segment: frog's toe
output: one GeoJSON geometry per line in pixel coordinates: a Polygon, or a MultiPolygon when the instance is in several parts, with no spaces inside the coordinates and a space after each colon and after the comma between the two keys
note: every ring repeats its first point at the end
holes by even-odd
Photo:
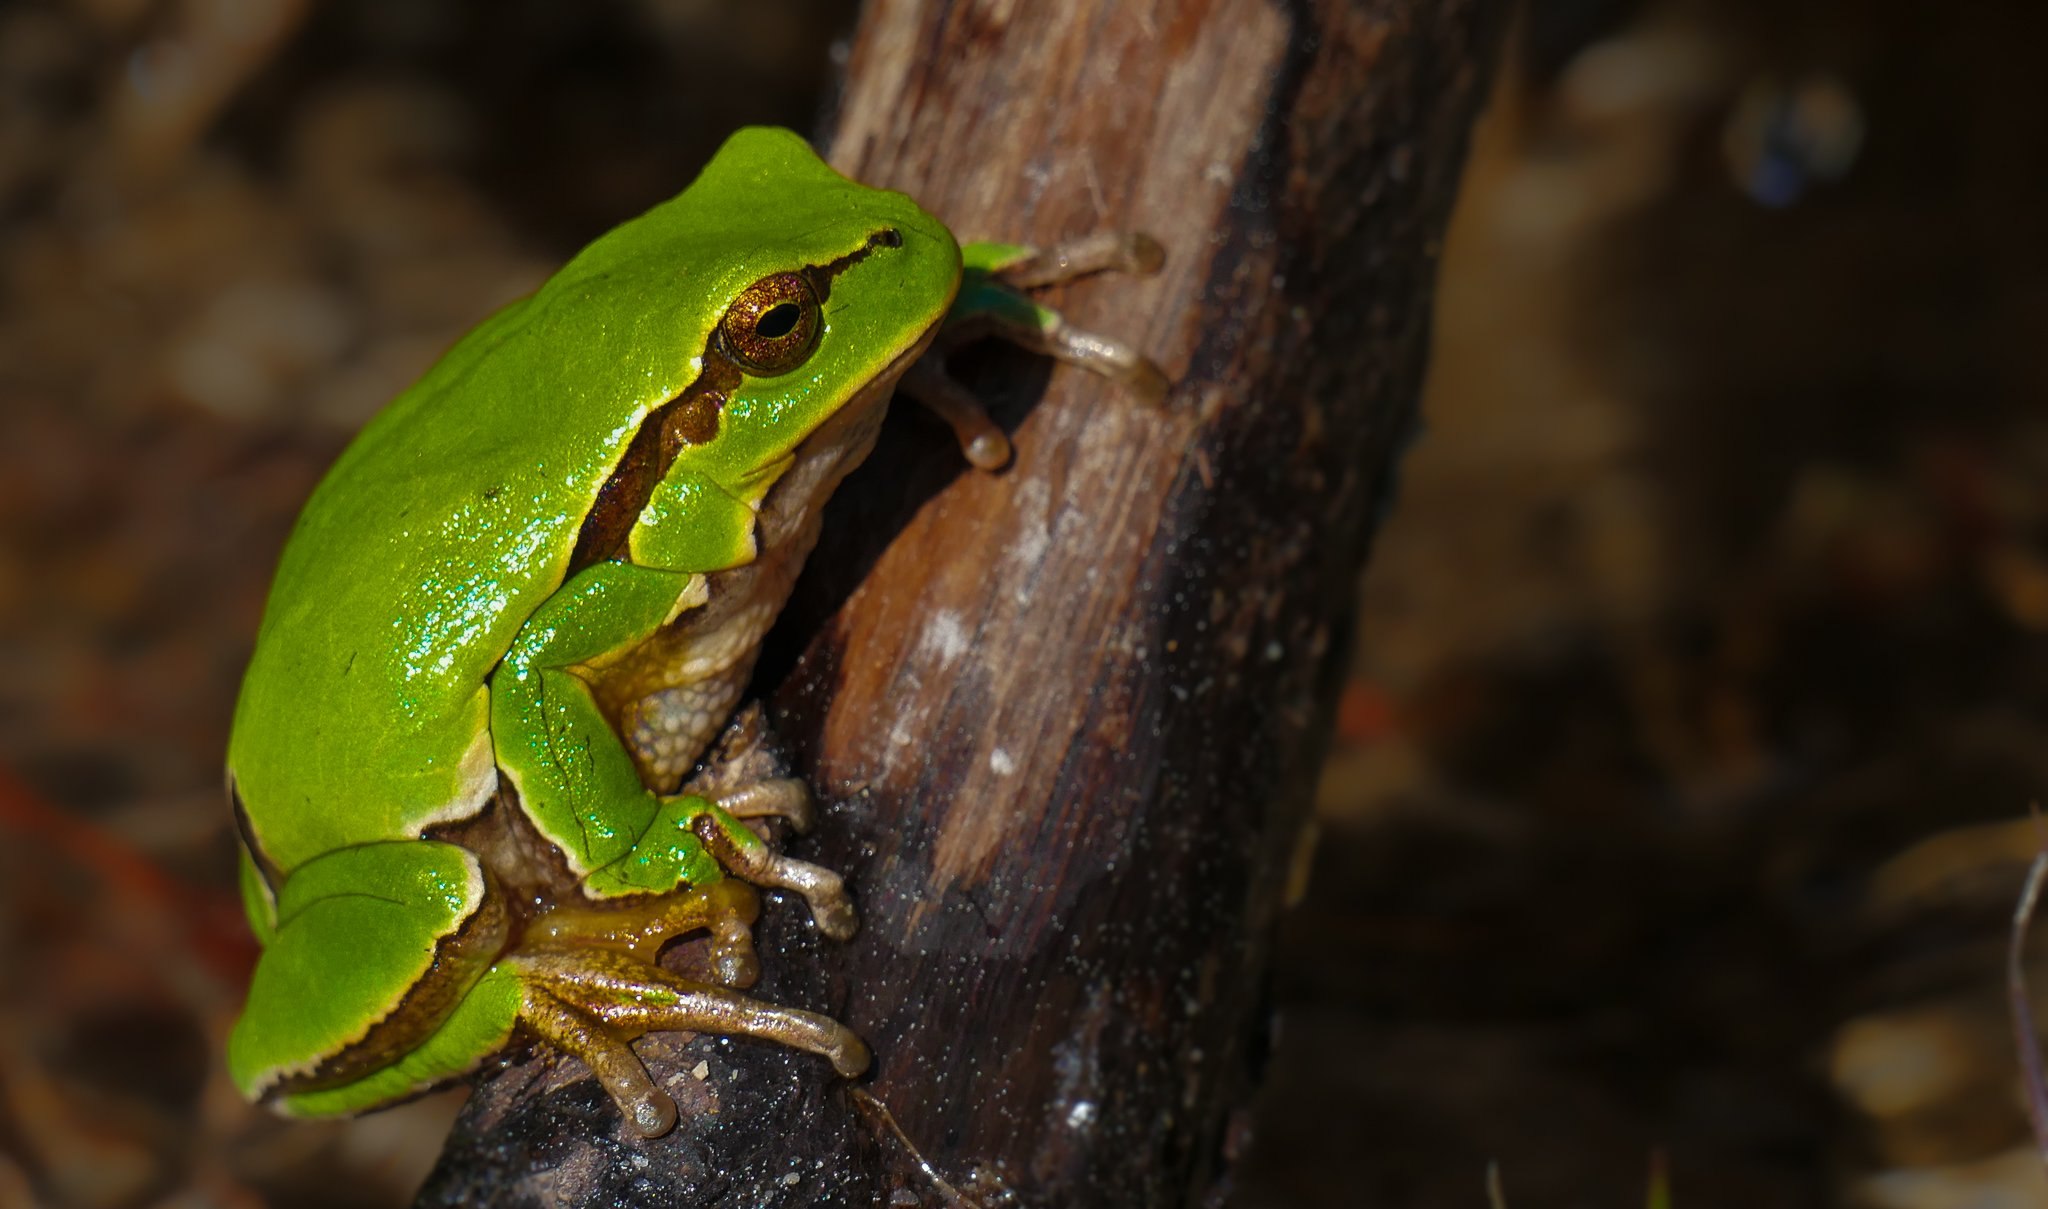
{"type": "Polygon", "coordinates": [[[826,1055],[838,1074],[846,1078],[855,1078],[866,1072],[872,1061],[869,1049],[858,1036],[842,1027],[838,1030],[843,1036],[837,1038],[837,1043],[833,1050],[826,1055]]]}
{"type": "Polygon", "coordinates": [[[794,778],[778,777],[755,782],[716,796],[715,800],[719,806],[737,818],[781,817],[800,834],[809,832],[815,824],[815,812],[810,791],[803,781],[794,778]]]}
{"type": "Polygon", "coordinates": [[[664,1093],[657,1090],[649,1097],[635,1102],[629,1106],[621,1104],[637,1131],[643,1136],[651,1138],[665,1135],[675,1126],[678,1116],[673,1100],[664,1093]]]}
{"type": "Polygon", "coordinates": [[[758,893],[745,882],[729,878],[660,895],[640,895],[608,902],[555,906],[532,919],[525,928],[524,947],[537,950],[572,950],[588,946],[632,953],[641,961],[653,963],[670,941],[702,929],[708,934],[706,960],[712,977],[725,986],[745,987],[757,982],[761,968],[751,940],[751,927],[759,913],[758,893]]]}
{"type": "MultiPolygon", "coordinates": [[[[858,931],[859,923],[857,912],[845,897],[839,877],[819,869],[831,880],[832,899],[826,899],[816,890],[803,890],[812,909],[815,923],[820,933],[828,939],[841,942],[851,939],[858,931]]],[[[812,870],[818,867],[806,866],[812,870]]]]}
{"type": "Polygon", "coordinates": [[[1164,249],[1156,239],[1144,233],[1106,230],[1041,249],[1032,249],[1027,256],[994,269],[995,277],[1020,290],[1067,282],[1097,272],[1112,271],[1144,276],[1156,274],[1164,264],[1164,249]]]}
{"type": "Polygon", "coordinates": [[[713,931],[709,963],[714,977],[724,986],[741,988],[750,987],[758,981],[760,974],[760,964],[752,943],[748,925],[737,923],[732,928],[713,931]]]}
{"type": "Polygon", "coordinates": [[[739,839],[710,812],[695,817],[691,825],[696,835],[727,870],[755,885],[789,889],[801,895],[809,905],[820,933],[831,940],[845,941],[858,930],[858,917],[839,875],[822,867],[779,855],[758,840],[749,844],[739,839]]]}
{"type": "Polygon", "coordinates": [[[629,1044],[596,1019],[572,1006],[537,980],[526,984],[520,1010],[520,1019],[557,1050],[584,1061],[622,1113],[644,1137],[657,1137],[669,1132],[678,1120],[674,1101],[656,1086],[629,1044]]]}
{"type": "Polygon", "coordinates": [[[1143,405],[1157,408],[1165,402],[1170,385],[1163,372],[1156,364],[1123,342],[1107,336],[1075,328],[1061,320],[1056,319],[1043,330],[1043,351],[1058,360],[1090,371],[1117,383],[1126,394],[1143,405]]]}

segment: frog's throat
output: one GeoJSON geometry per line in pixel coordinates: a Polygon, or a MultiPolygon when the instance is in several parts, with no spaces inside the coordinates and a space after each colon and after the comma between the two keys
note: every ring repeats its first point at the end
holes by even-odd
{"type": "Polygon", "coordinates": [[[696,764],[742,696],[762,641],[785,604],[822,527],[824,504],[840,481],[867,455],[882,422],[892,379],[902,368],[892,364],[886,372],[866,381],[851,402],[821,424],[783,460],[773,484],[747,503],[747,557],[727,568],[707,573],[704,596],[647,639],[589,668],[593,692],[626,739],[645,784],[659,793],[671,792],[696,764]]]}
{"type": "Polygon", "coordinates": [[[757,551],[782,550],[795,541],[804,547],[796,556],[800,561],[813,543],[824,504],[842,480],[863,462],[874,446],[887,411],[888,403],[905,371],[929,348],[939,329],[935,323],[913,344],[876,375],[797,445],[789,464],[756,505],[757,551]]]}

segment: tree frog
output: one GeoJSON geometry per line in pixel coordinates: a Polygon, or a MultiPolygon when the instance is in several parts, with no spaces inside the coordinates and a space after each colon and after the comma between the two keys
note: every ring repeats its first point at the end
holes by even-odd
{"type": "Polygon", "coordinates": [[[227,757],[246,910],[263,949],[227,1055],[242,1093],[296,1116],[348,1115],[469,1073],[523,1030],[587,1064],[631,1125],[651,1137],[673,1126],[676,1111],[631,1050],[630,1040],[655,1029],[753,1035],[817,1054],[850,1078],[870,1061],[862,1040],[832,1018],[743,996],[759,969],[749,940],[761,886],[795,891],[827,938],[850,937],[857,917],[838,874],[779,854],[755,827],[776,816],[804,826],[810,799],[801,782],[770,777],[711,785],[698,765],[739,704],[760,643],[817,538],[824,500],[870,448],[897,385],[950,421],[974,464],[993,469],[1008,459],[1007,441],[940,363],[948,347],[992,333],[1108,376],[1142,397],[1164,393],[1159,370],[1119,342],[1072,329],[1022,291],[1093,270],[1154,271],[1159,248],[1141,235],[1099,236],[1041,253],[1015,244],[967,244],[906,196],[846,180],[785,129],[739,131],[681,194],[598,238],[530,296],[490,316],[366,426],[314,491],[284,549],[235,712],[227,757]],[[664,943],[686,935],[706,936],[707,977],[683,978],[655,962],[664,943]]]}

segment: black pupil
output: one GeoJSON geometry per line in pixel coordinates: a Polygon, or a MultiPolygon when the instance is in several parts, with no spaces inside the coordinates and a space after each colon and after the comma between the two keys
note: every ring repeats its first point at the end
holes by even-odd
{"type": "Polygon", "coordinates": [[[757,337],[769,340],[776,340],[788,335],[796,328],[801,314],[799,306],[791,302],[783,302],[775,305],[762,314],[757,322],[755,332],[757,337]]]}

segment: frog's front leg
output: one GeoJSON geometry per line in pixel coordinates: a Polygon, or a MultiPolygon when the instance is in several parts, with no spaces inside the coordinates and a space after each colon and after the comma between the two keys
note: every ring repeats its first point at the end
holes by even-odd
{"type": "Polygon", "coordinates": [[[739,710],[703,759],[701,769],[682,786],[681,791],[710,799],[735,816],[744,819],[780,817],[799,833],[807,833],[816,823],[811,793],[804,781],[783,775],[783,765],[765,744],[766,720],[758,701],[739,710]]]}
{"type": "Polygon", "coordinates": [[[719,806],[738,819],[780,817],[800,834],[807,832],[815,825],[815,814],[809,789],[800,780],[784,777],[775,777],[738,787],[713,799],[719,806]]]}
{"type": "MultiPolygon", "coordinates": [[[[498,762],[519,794],[521,810],[541,835],[563,853],[589,898],[604,899],[712,884],[724,874],[701,836],[717,835],[720,854],[731,856],[749,882],[792,889],[806,897],[824,934],[837,938],[852,934],[855,916],[836,873],[776,854],[722,804],[692,793],[662,798],[646,788],[630,755],[577,668],[634,646],[703,598],[701,576],[610,560],[586,568],[555,593],[525,624],[491,681],[491,726],[498,762]]],[[[768,791],[735,801],[749,811],[786,804],[787,795],[768,791]]]]}
{"type": "MultiPolygon", "coordinates": [[[[869,1062],[865,1045],[846,1027],[817,1013],[759,1003],[728,988],[752,983],[758,972],[749,934],[759,900],[742,882],[726,878],[720,863],[754,884],[787,887],[805,895],[822,934],[841,939],[852,934],[857,918],[836,873],[779,855],[718,800],[692,793],[663,797],[650,791],[578,668],[634,646],[703,598],[697,575],[621,562],[602,562],[581,571],[529,618],[491,682],[492,733],[498,761],[520,796],[520,808],[536,830],[563,853],[592,902],[559,905],[537,917],[493,970],[518,982],[518,1018],[561,1051],[583,1059],[638,1130],[654,1136],[674,1125],[674,1103],[655,1086],[628,1043],[647,1031],[680,1030],[761,1037],[825,1056],[842,1074],[859,1074],[869,1062]],[[666,940],[700,928],[709,932],[715,986],[685,979],[660,968],[653,960],[666,940]]],[[[732,791],[732,804],[752,813],[800,813],[809,801],[773,781],[732,791]]]]}
{"type": "Polygon", "coordinates": [[[1043,249],[1023,245],[977,242],[962,246],[963,274],[959,292],[931,349],[908,370],[901,382],[901,390],[951,425],[969,462],[984,470],[999,468],[1009,457],[1008,439],[989,419],[975,395],[948,375],[944,361],[953,348],[991,336],[1109,378],[1142,403],[1155,406],[1164,400],[1169,385],[1158,367],[1130,346],[1112,338],[1072,327],[1057,311],[1033,301],[1024,291],[1108,270],[1149,276],[1163,264],[1163,250],[1151,237],[1131,232],[1104,232],[1043,249]]]}

